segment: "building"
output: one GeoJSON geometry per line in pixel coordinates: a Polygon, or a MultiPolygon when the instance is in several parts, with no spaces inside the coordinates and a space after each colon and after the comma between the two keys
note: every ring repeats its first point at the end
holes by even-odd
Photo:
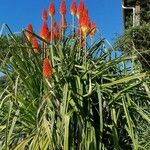
{"type": "Polygon", "coordinates": [[[150,21],[149,14],[148,14],[150,10],[150,1],[148,0],[122,0],[122,6],[124,21],[125,28],[126,28],[132,25],[134,27],[140,25],[140,20],[142,20],[139,18],[143,18],[142,19],[143,20],[147,22],[150,21]]]}
{"type": "MultiPolygon", "coordinates": [[[[148,50],[149,50],[150,46],[150,8],[150,0],[122,0],[122,8],[124,24],[125,29],[127,29],[130,27],[136,27],[131,30],[132,34],[131,33],[132,37],[131,37],[133,45],[131,44],[133,47],[133,49],[137,51],[139,55],[139,59],[144,65],[142,66],[148,66],[146,67],[150,69],[150,54],[148,50]]],[[[132,49],[131,51],[133,52],[132,49]]]]}

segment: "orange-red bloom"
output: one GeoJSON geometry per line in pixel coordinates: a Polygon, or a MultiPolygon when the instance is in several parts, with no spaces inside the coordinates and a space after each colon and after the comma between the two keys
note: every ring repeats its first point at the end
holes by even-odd
{"type": "Polygon", "coordinates": [[[72,3],[70,7],[70,11],[72,16],[75,16],[77,11],[76,3],[75,0],[72,0],[72,3]]]}
{"type": "Polygon", "coordinates": [[[33,40],[31,41],[32,47],[35,53],[38,53],[38,49],[39,45],[38,46],[38,41],[35,37],[31,39],[33,40]]]}
{"type": "Polygon", "coordinates": [[[57,24],[54,18],[52,18],[52,27],[53,29],[56,25],[57,27],[57,24]]]}
{"type": "Polygon", "coordinates": [[[32,24],[28,24],[27,29],[27,31],[30,31],[25,33],[27,34],[26,35],[29,41],[31,41],[33,36],[32,32],[33,34],[33,29],[32,24]]]}
{"type": "Polygon", "coordinates": [[[62,15],[66,15],[66,5],[65,0],[62,0],[60,6],[60,14],[62,15]]]}
{"type": "Polygon", "coordinates": [[[42,19],[43,21],[47,21],[47,17],[48,19],[47,14],[47,13],[46,9],[43,9],[42,15],[42,19]]]}
{"type": "Polygon", "coordinates": [[[57,23],[53,17],[52,19],[52,28],[50,30],[50,41],[54,41],[52,40],[56,41],[59,40],[59,28],[57,24],[57,23]]]}
{"type": "Polygon", "coordinates": [[[48,42],[49,42],[49,31],[48,26],[46,22],[44,22],[41,28],[40,32],[40,36],[45,40],[48,42]]]}
{"type": "Polygon", "coordinates": [[[88,8],[86,7],[84,7],[83,14],[84,16],[88,16],[88,8]]]}
{"type": "Polygon", "coordinates": [[[53,2],[51,2],[49,6],[49,14],[52,18],[55,14],[55,7],[53,2]]]}
{"type": "Polygon", "coordinates": [[[96,24],[95,23],[91,23],[90,28],[90,37],[92,38],[94,35],[96,31],[96,24]]]}
{"type": "Polygon", "coordinates": [[[81,29],[84,35],[87,35],[88,31],[89,33],[90,27],[90,21],[89,16],[84,15],[81,20],[81,29]]]}
{"type": "Polygon", "coordinates": [[[77,8],[77,16],[79,20],[80,16],[81,18],[84,10],[84,0],[80,0],[79,4],[77,8]]]}
{"type": "Polygon", "coordinates": [[[51,63],[50,63],[48,58],[45,58],[43,62],[43,74],[44,78],[47,78],[52,77],[52,72],[53,74],[51,63]]]}
{"type": "Polygon", "coordinates": [[[57,21],[53,20],[53,28],[54,40],[57,40],[55,41],[59,40],[59,27],[56,22],[57,21]]]}

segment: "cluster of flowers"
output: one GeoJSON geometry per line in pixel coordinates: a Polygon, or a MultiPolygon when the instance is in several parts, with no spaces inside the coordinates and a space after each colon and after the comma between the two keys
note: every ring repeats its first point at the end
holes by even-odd
{"type": "MultiPolygon", "coordinates": [[[[59,11],[61,15],[60,26],[61,27],[59,27],[54,18],[55,12],[55,8],[54,3],[52,0],[50,3],[48,11],[45,9],[43,9],[42,16],[43,24],[40,31],[40,37],[42,38],[48,43],[55,41],[56,42],[62,40],[63,40],[64,33],[67,27],[66,14],[67,8],[66,10],[66,5],[65,0],[62,0],[61,2],[59,11]],[[47,22],[48,18],[48,17],[48,13],[49,15],[51,19],[51,25],[49,29],[47,22]]],[[[76,1],[74,0],[72,0],[72,3],[70,7],[70,12],[72,16],[73,20],[72,26],[73,30],[72,31],[73,37],[78,36],[76,37],[80,37],[81,41],[81,45],[83,46],[87,35],[91,35],[90,36],[92,39],[94,35],[96,30],[96,24],[91,22],[88,14],[88,10],[85,6],[84,4],[84,0],[80,0],[79,4],[80,5],[76,6],[76,1]],[[77,33],[75,32],[74,23],[75,16],[77,16],[78,22],[78,28],[77,33]]],[[[29,41],[31,42],[32,46],[33,49],[35,53],[38,53],[38,50],[39,46],[37,38],[32,34],[34,32],[31,24],[30,23],[27,27],[27,31],[26,35],[29,41]]],[[[48,78],[52,76],[52,68],[51,63],[50,63],[48,58],[44,58],[43,65],[43,76],[46,78],[48,78]]]]}

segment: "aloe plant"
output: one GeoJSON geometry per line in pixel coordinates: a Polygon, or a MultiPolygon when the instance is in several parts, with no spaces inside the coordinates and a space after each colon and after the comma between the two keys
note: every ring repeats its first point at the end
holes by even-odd
{"type": "Polygon", "coordinates": [[[143,119],[146,123],[150,124],[149,112],[139,105],[144,99],[147,103],[150,97],[149,94],[149,74],[139,69],[134,70],[128,65],[128,61],[133,60],[135,56],[129,56],[125,54],[113,57],[116,53],[113,48],[106,48],[107,40],[99,38],[90,46],[86,39],[90,31],[86,32],[84,37],[79,36],[65,35],[61,40],[49,43],[46,38],[41,37],[27,30],[23,30],[23,41],[18,39],[8,27],[9,36],[6,40],[7,44],[5,51],[7,55],[3,55],[3,60],[1,65],[1,69],[7,78],[7,86],[3,88],[0,94],[0,133],[1,149],[7,149],[19,150],[24,149],[35,150],[40,149],[45,150],[50,149],[54,150],[83,149],[91,150],[102,149],[136,149],[140,148],[136,126],[138,117],[143,119]],[[32,41],[25,37],[26,33],[31,34],[36,38],[41,41],[41,46],[38,47],[38,53],[35,52],[32,41]],[[43,74],[43,60],[46,54],[46,59],[52,60],[48,66],[48,69],[52,69],[50,74],[43,74]],[[80,46],[81,38],[84,38],[84,46],[80,46]]]}

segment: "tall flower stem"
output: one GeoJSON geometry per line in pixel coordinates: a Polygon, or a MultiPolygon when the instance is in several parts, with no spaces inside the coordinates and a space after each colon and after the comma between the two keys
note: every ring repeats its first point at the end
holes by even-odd
{"type": "Polygon", "coordinates": [[[42,42],[42,46],[43,50],[42,61],[46,56],[46,46],[45,42],[42,42]]]}
{"type": "Polygon", "coordinates": [[[72,33],[74,39],[75,31],[75,18],[73,14],[72,19],[72,33]]]}
{"type": "Polygon", "coordinates": [[[86,39],[86,33],[84,36],[84,40],[85,44],[84,47],[85,45],[84,50],[84,61],[86,65],[86,58],[87,54],[87,50],[86,46],[87,48],[86,39]]]}
{"type": "Polygon", "coordinates": [[[50,52],[51,56],[52,66],[54,66],[53,52],[53,41],[52,43],[53,37],[53,17],[51,17],[51,38],[50,36],[51,40],[51,47],[50,52]]]}
{"type": "Polygon", "coordinates": [[[63,28],[64,24],[64,15],[62,15],[62,41],[64,41],[64,26],[63,28]]]}
{"type": "Polygon", "coordinates": [[[79,59],[81,56],[81,50],[80,50],[82,46],[82,32],[80,28],[79,30],[79,35],[80,33],[79,38],[79,48],[80,46],[79,53],[79,59]]]}

